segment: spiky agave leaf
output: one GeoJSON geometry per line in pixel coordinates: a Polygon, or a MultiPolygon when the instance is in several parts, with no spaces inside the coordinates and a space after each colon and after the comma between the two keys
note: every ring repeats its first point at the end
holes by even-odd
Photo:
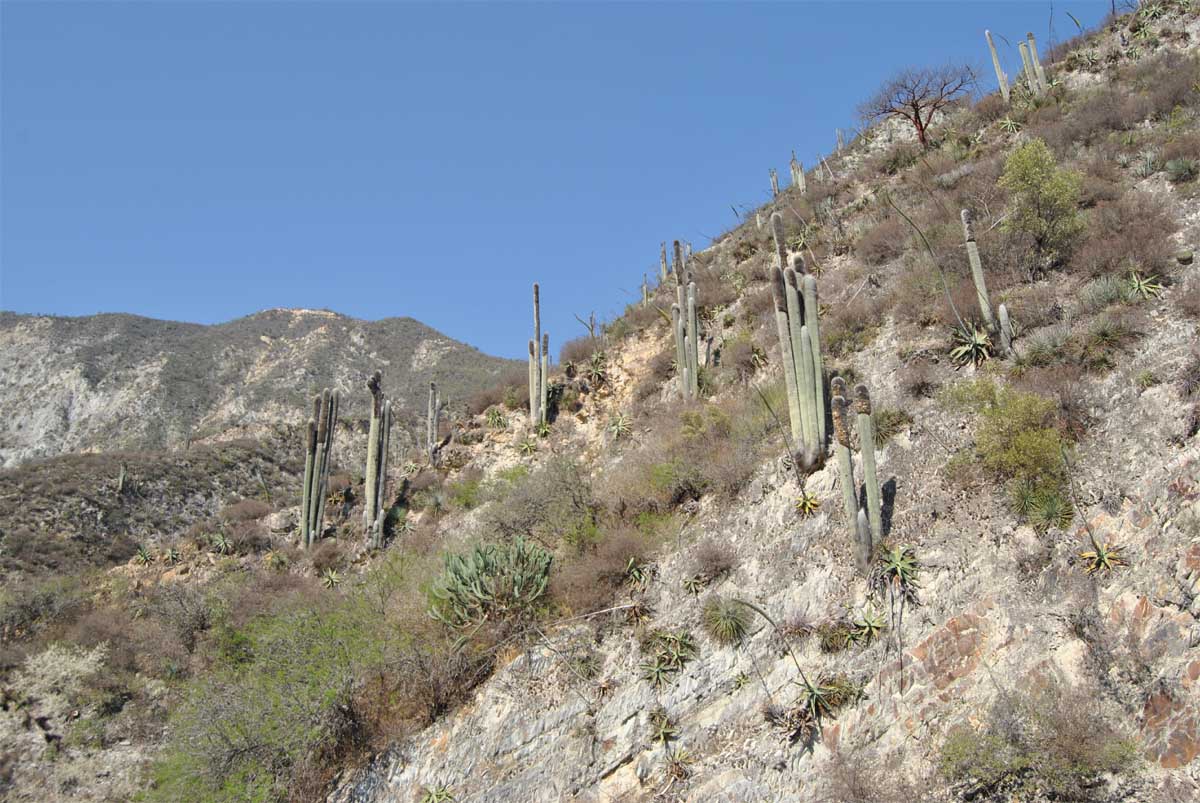
{"type": "Polygon", "coordinates": [[[702,622],[707,633],[720,644],[728,646],[742,644],[747,634],[751,620],[750,610],[738,602],[718,596],[714,596],[707,600],[702,611],[702,622]]]}

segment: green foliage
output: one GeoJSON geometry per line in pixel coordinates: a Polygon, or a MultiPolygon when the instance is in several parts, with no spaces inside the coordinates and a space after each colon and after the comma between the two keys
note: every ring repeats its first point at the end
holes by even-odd
{"type": "Polygon", "coordinates": [[[1147,300],[1158,297],[1164,289],[1157,276],[1143,276],[1135,271],[1131,271],[1126,282],[1126,294],[1132,300],[1147,300]]]}
{"type": "Polygon", "coordinates": [[[666,684],[692,660],[697,654],[694,638],[687,632],[652,631],[643,638],[640,649],[649,659],[640,665],[642,679],[648,681],[657,688],[666,684]]]}
{"type": "Polygon", "coordinates": [[[595,542],[599,536],[596,514],[597,505],[587,472],[579,462],[566,455],[554,455],[545,464],[532,471],[502,473],[503,485],[496,486],[491,494],[495,502],[484,509],[481,523],[502,539],[530,537],[555,549],[561,542],[581,549],[595,542]]]}
{"type": "Polygon", "coordinates": [[[136,553],[134,557],[135,562],[139,565],[144,566],[152,564],[156,558],[154,556],[145,545],[139,545],[136,553]]]}
{"type": "Polygon", "coordinates": [[[896,435],[908,428],[914,422],[911,414],[904,410],[893,408],[875,408],[872,413],[874,425],[873,429],[875,446],[878,448],[883,446],[896,435]]]}
{"type": "Polygon", "coordinates": [[[479,506],[483,501],[483,487],[482,478],[477,476],[465,476],[460,479],[448,485],[446,490],[451,505],[462,510],[470,510],[479,506]]]}
{"type": "Polygon", "coordinates": [[[420,803],[456,803],[457,799],[453,793],[451,787],[444,785],[438,785],[434,786],[424,786],[422,789],[422,795],[420,803]]]}
{"type": "Polygon", "coordinates": [[[1084,226],[1078,211],[1082,179],[1078,173],[1057,167],[1053,154],[1041,139],[1032,139],[1015,149],[1007,159],[1000,184],[1010,194],[1011,204],[1008,216],[1002,225],[1005,230],[1024,234],[1031,238],[1038,255],[1052,262],[1059,262],[1084,226]]]}
{"type": "Polygon", "coordinates": [[[919,577],[921,566],[910,546],[885,547],[880,550],[869,577],[869,585],[873,593],[883,595],[890,593],[915,603],[920,586],[919,577]]]}
{"type": "Polygon", "coordinates": [[[950,354],[951,358],[956,365],[962,366],[967,364],[978,366],[991,357],[993,348],[990,338],[986,331],[971,325],[963,327],[956,327],[953,331],[953,339],[955,344],[952,348],[950,354]]]}
{"type": "Polygon", "coordinates": [[[1196,160],[1182,157],[1168,160],[1165,165],[1165,169],[1169,182],[1176,184],[1184,183],[1195,179],[1200,173],[1200,163],[1196,160]]]}
{"type": "Polygon", "coordinates": [[[751,621],[751,612],[743,605],[735,600],[714,596],[706,601],[702,611],[701,619],[706,632],[718,643],[725,646],[741,644],[748,632],[751,621]]]}
{"type": "Polygon", "coordinates": [[[796,499],[794,506],[796,513],[802,518],[807,518],[815,514],[820,507],[820,502],[818,498],[806,491],[802,490],[800,494],[796,499]]]}
{"type": "Polygon", "coordinates": [[[1099,574],[1109,574],[1115,572],[1119,567],[1128,565],[1123,553],[1123,547],[1109,544],[1094,542],[1094,549],[1080,553],[1080,557],[1085,561],[1085,572],[1090,575],[1099,574]]]}
{"type": "Polygon", "coordinates": [[[536,453],[538,446],[537,439],[531,436],[521,441],[518,445],[518,448],[521,454],[526,457],[531,456],[536,453]]]}
{"type": "Polygon", "coordinates": [[[651,740],[665,746],[669,742],[677,738],[679,731],[678,726],[662,706],[658,706],[649,713],[649,721],[651,732],[651,740]]]}
{"type": "Polygon", "coordinates": [[[1040,532],[1045,532],[1051,528],[1066,529],[1074,518],[1074,508],[1059,490],[1052,488],[1040,488],[1034,495],[1031,508],[1026,517],[1030,524],[1040,532]]]}
{"type": "Polygon", "coordinates": [[[323,570],[320,577],[323,586],[328,589],[332,590],[341,585],[342,578],[339,572],[335,569],[331,567],[323,570]]]}
{"type": "Polygon", "coordinates": [[[853,630],[850,637],[851,642],[864,646],[868,645],[887,628],[887,621],[883,613],[869,606],[861,611],[859,617],[853,621],[853,630]]]}
{"type": "Polygon", "coordinates": [[[503,429],[507,427],[507,420],[502,410],[498,407],[493,406],[488,409],[485,416],[486,423],[489,428],[496,429],[503,429]]]}
{"type": "Polygon", "coordinates": [[[964,799],[1067,800],[1093,800],[1097,784],[1108,774],[1123,775],[1133,771],[1137,763],[1137,747],[1099,713],[1098,696],[1075,690],[1064,692],[1051,685],[1036,693],[1004,693],[980,730],[965,726],[952,732],[942,747],[939,764],[941,773],[958,788],[964,799]]]}
{"type": "Polygon", "coordinates": [[[624,438],[629,438],[632,434],[632,425],[629,416],[624,413],[616,413],[610,417],[607,428],[610,437],[615,441],[624,438]]]}
{"type": "Polygon", "coordinates": [[[467,628],[486,619],[526,618],[535,614],[537,605],[546,591],[552,559],[551,553],[518,537],[507,543],[478,545],[467,555],[447,554],[444,572],[430,588],[430,615],[453,628],[467,628]]]}

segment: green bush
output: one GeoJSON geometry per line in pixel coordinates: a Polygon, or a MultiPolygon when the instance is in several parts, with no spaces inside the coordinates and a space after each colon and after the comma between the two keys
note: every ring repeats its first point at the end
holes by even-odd
{"type": "Polygon", "coordinates": [[[430,589],[430,615],[453,628],[467,627],[483,621],[526,618],[534,614],[547,587],[552,559],[551,553],[518,537],[509,542],[476,546],[467,556],[452,554],[446,557],[445,571],[430,589]]]}
{"type": "Polygon", "coordinates": [[[1033,139],[1016,148],[1006,161],[1000,184],[1010,194],[1011,202],[1008,216],[1002,225],[1005,231],[1023,234],[1031,238],[1036,254],[1051,265],[1061,262],[1084,225],[1078,211],[1082,180],[1078,173],[1057,167],[1053,154],[1042,139],[1033,139]]]}
{"type": "Polygon", "coordinates": [[[1105,774],[1123,775],[1133,770],[1137,756],[1135,745],[1101,715],[1097,697],[1079,690],[1064,691],[1052,686],[1038,692],[1006,695],[994,706],[983,729],[964,727],[952,732],[942,748],[939,764],[941,773],[955,785],[966,800],[1003,795],[1004,799],[1046,799],[1070,801],[1093,801],[1105,774]]]}
{"type": "Polygon", "coordinates": [[[598,536],[596,513],[597,505],[589,478],[580,463],[568,456],[554,456],[543,466],[528,474],[515,471],[508,472],[489,490],[493,503],[483,512],[481,519],[484,530],[504,539],[530,537],[556,548],[560,543],[582,548],[595,541],[598,536]]]}

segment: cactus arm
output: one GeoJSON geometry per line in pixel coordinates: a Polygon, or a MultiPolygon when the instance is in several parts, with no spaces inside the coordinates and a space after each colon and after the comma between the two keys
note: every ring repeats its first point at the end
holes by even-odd
{"type": "Polygon", "coordinates": [[[785,296],[792,356],[794,362],[801,424],[802,442],[807,453],[811,459],[815,450],[815,408],[812,397],[812,385],[811,352],[806,362],[804,344],[807,334],[804,327],[795,271],[789,268],[784,272],[785,284],[785,296]]]}
{"type": "Polygon", "coordinates": [[[875,450],[873,421],[870,397],[866,386],[859,384],[854,389],[860,447],[862,456],[864,483],[866,491],[867,509],[873,546],[882,540],[881,491],[878,479],[875,450]]]}
{"type": "Polygon", "coordinates": [[[540,289],[538,284],[534,282],[533,289],[534,336],[533,372],[534,376],[531,385],[531,423],[536,426],[540,422],[542,417],[539,405],[540,401],[540,389],[542,381],[542,364],[540,351],[542,346],[540,311],[540,289]]]}
{"type": "Polygon", "coordinates": [[[985,30],[985,36],[989,49],[992,61],[997,78],[1000,91],[1005,103],[1010,102],[1010,92],[1006,74],[1003,72],[993,40],[989,30],[985,30]]]}
{"type": "Polygon", "coordinates": [[[309,527],[309,513],[316,446],[316,421],[311,419],[307,422],[306,433],[306,452],[300,516],[300,546],[304,547],[307,543],[307,535],[309,527]]]}
{"type": "Polygon", "coordinates": [[[679,304],[673,304],[671,308],[672,326],[675,337],[676,351],[676,372],[681,396],[687,397],[687,378],[685,342],[685,331],[679,304]]]}
{"type": "Polygon", "coordinates": [[[788,265],[786,257],[786,245],[784,237],[782,214],[776,212],[771,214],[770,219],[770,224],[774,243],[776,267],[781,269],[786,269],[788,265]]]}
{"type": "Polygon", "coordinates": [[[1039,92],[1043,94],[1048,87],[1045,72],[1040,60],[1035,38],[1033,32],[1027,32],[1027,36],[1030,59],[1030,61],[1034,69],[1034,73],[1039,83],[1039,92]]]}
{"type": "Polygon", "coordinates": [[[990,332],[996,333],[996,325],[992,310],[978,249],[973,230],[973,216],[969,209],[962,209],[960,214],[973,282],[976,290],[977,299],[985,324],[990,332]]]}
{"type": "MultiPolygon", "coordinates": [[[[850,531],[851,543],[855,545],[856,558],[860,568],[864,568],[870,550],[864,550],[858,527],[859,505],[851,455],[848,422],[849,413],[847,400],[838,393],[837,383],[842,381],[835,377],[833,393],[830,403],[834,429],[834,449],[838,464],[846,524],[850,531]]],[[[840,388],[844,392],[844,382],[840,388]]]]}
{"type": "Polygon", "coordinates": [[[698,343],[699,339],[697,305],[696,298],[696,286],[694,282],[689,282],[687,290],[688,334],[688,350],[687,355],[689,371],[689,396],[694,399],[698,398],[698,380],[699,372],[698,343]]]}
{"type": "Polygon", "coordinates": [[[548,396],[549,352],[549,334],[543,334],[540,379],[540,402],[539,407],[542,424],[548,421],[548,396]]]}
{"type": "Polygon", "coordinates": [[[364,527],[369,533],[373,526],[376,514],[378,471],[378,455],[382,409],[381,372],[377,370],[368,381],[367,386],[372,398],[367,445],[366,465],[364,471],[364,527]]]}
{"type": "Polygon", "coordinates": [[[774,301],[777,332],[780,342],[783,367],[788,399],[789,418],[793,442],[797,444],[803,443],[803,438],[795,362],[792,351],[784,286],[784,278],[781,270],[776,267],[771,271],[773,301],[774,301]]]}
{"type": "MultiPolygon", "coordinates": [[[[803,295],[805,319],[812,356],[813,374],[813,385],[816,398],[816,424],[818,445],[823,450],[827,441],[826,408],[824,382],[824,371],[819,328],[819,303],[816,280],[812,275],[803,274],[803,295]]],[[[803,259],[798,257],[793,262],[798,274],[803,273],[803,259]]]]}
{"type": "Polygon", "coordinates": [[[1006,356],[1013,354],[1013,328],[1006,305],[1002,303],[998,308],[1001,348],[1006,356]]]}

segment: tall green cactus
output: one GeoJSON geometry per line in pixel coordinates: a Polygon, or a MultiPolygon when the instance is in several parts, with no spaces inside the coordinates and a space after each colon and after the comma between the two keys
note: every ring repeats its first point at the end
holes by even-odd
{"type": "Polygon", "coordinates": [[[696,289],[696,283],[689,281],[687,289],[687,309],[688,329],[686,341],[689,376],[689,398],[694,399],[699,398],[699,359],[698,352],[699,334],[696,289]]]}
{"type": "Polygon", "coordinates": [[[985,36],[989,49],[993,65],[997,78],[1000,91],[1005,103],[1010,102],[1010,93],[1007,75],[1003,71],[1001,65],[992,37],[989,30],[985,30],[985,36]]]}
{"type": "Polygon", "coordinates": [[[797,160],[793,149],[791,156],[790,165],[792,185],[798,189],[802,195],[806,192],[806,179],[803,164],[797,160]]]}
{"type": "Polygon", "coordinates": [[[778,174],[775,168],[770,168],[769,173],[772,195],[772,197],[777,197],[779,194],[778,174]]]}
{"type": "Polygon", "coordinates": [[[687,364],[685,343],[686,333],[682,314],[679,304],[675,303],[671,306],[672,322],[672,329],[674,334],[676,347],[676,367],[677,379],[681,396],[686,398],[690,386],[687,374],[687,364]]]}
{"type": "Polygon", "coordinates": [[[306,460],[305,485],[302,495],[301,526],[300,540],[303,548],[309,548],[322,536],[326,496],[325,492],[332,464],[332,449],[341,394],[326,388],[314,401],[314,418],[310,421],[306,438],[308,449],[306,460]]]}
{"type": "Polygon", "coordinates": [[[660,246],[660,286],[665,285],[668,277],[668,267],[666,247],[665,241],[660,246]]]}
{"type": "Polygon", "coordinates": [[[426,437],[427,455],[430,466],[435,463],[439,429],[440,407],[440,398],[438,389],[435,382],[430,381],[429,388],[426,428],[426,437]]]}
{"type": "Polygon", "coordinates": [[[649,305],[649,295],[648,274],[644,273],[643,276],[643,281],[641,285],[641,298],[642,296],[641,306],[644,308],[649,305]]]}
{"type": "Polygon", "coordinates": [[[550,364],[549,359],[549,337],[548,333],[544,333],[542,339],[540,381],[540,389],[539,387],[540,399],[539,407],[540,413],[540,423],[546,423],[549,417],[548,410],[548,380],[550,364]]]}
{"type": "Polygon", "coordinates": [[[1049,88],[1046,77],[1045,71],[1041,63],[1034,35],[1032,32],[1027,32],[1027,36],[1030,59],[1034,72],[1039,84],[1039,92],[1043,93],[1049,88]]]}
{"type": "Polygon", "coordinates": [[[672,324],[675,335],[677,367],[681,396],[686,399],[699,398],[699,369],[698,348],[699,336],[696,286],[686,268],[684,252],[681,244],[677,239],[674,243],[674,271],[676,283],[676,302],[672,307],[672,324]]]}
{"type": "Polygon", "coordinates": [[[996,333],[996,323],[994,318],[980,258],[978,247],[973,230],[973,215],[969,209],[962,209],[960,214],[972,278],[976,291],[978,304],[986,327],[992,333],[996,333]]]}
{"type": "Polygon", "coordinates": [[[1012,355],[1013,351],[1014,330],[1006,305],[1002,303],[998,306],[998,311],[1001,347],[1005,356],[1012,355]]]}
{"type": "Polygon", "coordinates": [[[850,416],[849,405],[845,397],[846,387],[841,377],[834,377],[831,382],[831,394],[830,405],[834,431],[834,448],[838,464],[845,516],[859,569],[865,572],[868,567],[872,548],[869,526],[860,526],[860,510],[856,480],[854,475],[849,422],[850,416]]]}
{"type": "Polygon", "coordinates": [[[803,449],[806,462],[815,461],[823,450],[826,439],[824,375],[820,343],[818,297],[815,277],[805,274],[803,258],[796,256],[791,259],[791,267],[786,267],[788,260],[781,214],[775,212],[771,217],[776,266],[772,274],[772,286],[775,297],[777,324],[785,366],[785,379],[789,394],[789,410],[795,442],[803,449]]]}
{"type": "Polygon", "coordinates": [[[882,540],[882,518],[881,489],[878,479],[875,451],[875,437],[871,401],[867,387],[860,383],[854,390],[859,439],[859,447],[861,452],[867,503],[867,511],[873,545],[882,540]]]}
{"type": "Polygon", "coordinates": [[[364,472],[364,528],[369,533],[373,526],[377,511],[376,506],[378,497],[377,489],[379,466],[379,451],[384,402],[384,397],[381,386],[382,372],[377,369],[366,384],[371,396],[371,403],[366,462],[364,472]]]}
{"type": "Polygon", "coordinates": [[[1023,71],[1026,81],[1031,93],[1036,96],[1041,96],[1043,93],[1043,89],[1033,62],[1026,42],[1022,41],[1018,46],[1023,66],[1023,71]]]}
{"type": "Polygon", "coordinates": [[[387,514],[385,509],[388,457],[392,419],[392,406],[382,391],[380,371],[376,371],[367,384],[372,396],[371,416],[368,437],[367,462],[365,471],[364,504],[364,530],[368,537],[371,547],[377,549],[383,547],[383,524],[387,514]]]}
{"type": "Polygon", "coordinates": [[[531,402],[530,421],[532,427],[537,427],[544,419],[544,414],[541,407],[543,376],[543,362],[541,353],[543,342],[542,338],[540,312],[540,289],[538,283],[533,283],[533,294],[534,334],[530,358],[531,362],[530,397],[531,402]]]}

